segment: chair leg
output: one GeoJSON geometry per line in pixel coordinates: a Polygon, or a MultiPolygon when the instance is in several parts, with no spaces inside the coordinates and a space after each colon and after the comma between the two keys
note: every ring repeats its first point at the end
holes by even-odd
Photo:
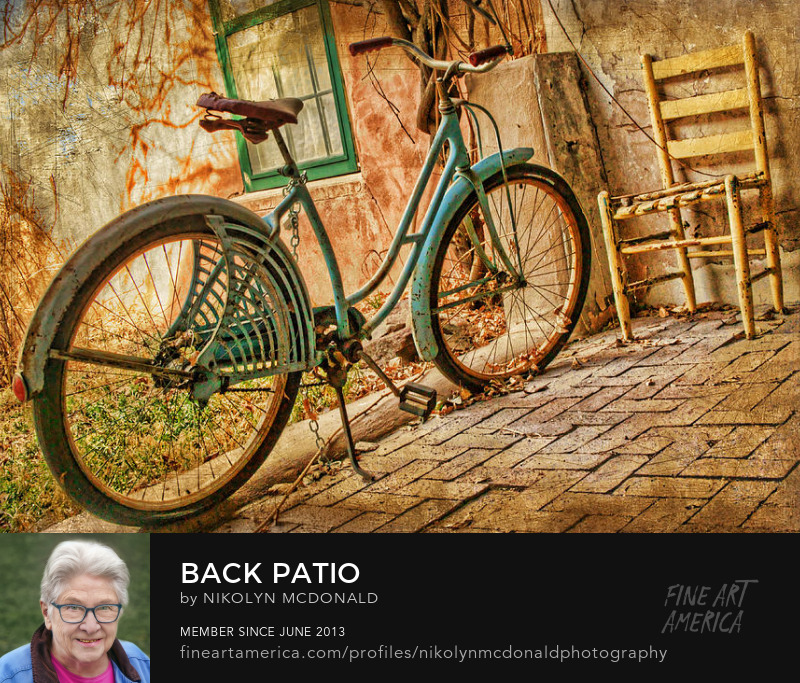
{"type": "Polygon", "coordinates": [[[782,273],[777,236],[774,228],[775,214],[771,188],[767,186],[761,188],[759,192],[763,218],[770,226],[764,232],[767,267],[771,270],[770,280],[775,311],[779,313],[783,311],[784,305],[782,278],[782,273]]]}
{"type": "Polygon", "coordinates": [[[726,197],[729,221],[731,233],[733,258],[736,274],[738,295],[744,328],[747,338],[753,338],[756,333],[753,310],[753,303],[749,264],[746,241],[744,232],[738,179],[734,175],[730,175],[725,178],[726,197]]]}
{"type": "MultiPolygon", "coordinates": [[[[687,308],[690,313],[696,312],[696,298],[692,268],[688,257],[686,248],[676,248],[678,264],[684,275],[681,280],[684,290],[687,308]]],[[[686,240],[681,214],[678,208],[668,210],[673,234],[676,240],[686,240]]]]}
{"type": "Polygon", "coordinates": [[[615,301],[616,312],[619,319],[623,338],[626,341],[631,341],[633,337],[631,325],[629,301],[625,293],[625,283],[627,279],[624,263],[618,249],[612,213],[609,201],[609,195],[607,191],[603,191],[598,196],[599,212],[609,261],[611,280],[615,301]]]}

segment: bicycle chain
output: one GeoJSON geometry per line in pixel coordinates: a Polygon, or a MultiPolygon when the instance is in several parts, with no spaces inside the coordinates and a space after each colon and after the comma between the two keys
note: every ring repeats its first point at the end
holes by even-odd
{"type": "MultiPolygon", "coordinates": [[[[288,216],[291,232],[290,245],[293,257],[296,261],[298,257],[297,249],[300,243],[299,228],[299,203],[294,203],[288,211],[288,216]]],[[[319,423],[315,416],[309,420],[309,428],[315,438],[315,445],[320,454],[325,446],[325,442],[319,434],[319,423]]],[[[283,190],[284,196],[288,195],[294,185],[306,182],[306,175],[304,172],[298,180],[289,183],[283,190]]]]}

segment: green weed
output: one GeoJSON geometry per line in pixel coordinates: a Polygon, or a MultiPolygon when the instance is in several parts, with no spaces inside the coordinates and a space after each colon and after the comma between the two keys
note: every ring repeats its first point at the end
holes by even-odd
{"type": "Polygon", "coordinates": [[[29,407],[21,406],[12,395],[9,388],[0,389],[0,531],[11,532],[26,532],[39,530],[50,524],[64,519],[78,512],[79,508],[71,502],[56,484],[39,450],[31,419],[29,407]]]}

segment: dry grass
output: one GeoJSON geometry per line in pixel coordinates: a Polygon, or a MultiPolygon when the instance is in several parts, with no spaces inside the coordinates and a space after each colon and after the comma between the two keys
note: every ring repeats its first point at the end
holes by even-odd
{"type": "Polygon", "coordinates": [[[53,241],[42,215],[35,205],[33,183],[23,179],[8,167],[0,167],[0,387],[8,385],[13,374],[17,351],[30,317],[54,272],[63,261],[64,255],[62,248],[53,241]]]}

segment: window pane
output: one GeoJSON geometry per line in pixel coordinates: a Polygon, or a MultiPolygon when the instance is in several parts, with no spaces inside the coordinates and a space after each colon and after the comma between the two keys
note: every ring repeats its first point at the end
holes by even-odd
{"type": "Polygon", "coordinates": [[[260,8],[274,4],[277,0],[219,0],[219,7],[224,21],[230,21],[240,16],[247,14],[260,8]]]}
{"type": "MultiPolygon", "coordinates": [[[[299,115],[297,126],[289,125],[282,129],[297,163],[309,162],[343,154],[343,147],[339,129],[318,8],[313,5],[228,36],[228,44],[231,66],[239,97],[256,101],[284,97],[295,97],[304,101],[304,108],[299,115]]],[[[258,146],[248,144],[253,174],[260,174],[275,169],[283,163],[274,144],[268,142],[258,146]]]]}

